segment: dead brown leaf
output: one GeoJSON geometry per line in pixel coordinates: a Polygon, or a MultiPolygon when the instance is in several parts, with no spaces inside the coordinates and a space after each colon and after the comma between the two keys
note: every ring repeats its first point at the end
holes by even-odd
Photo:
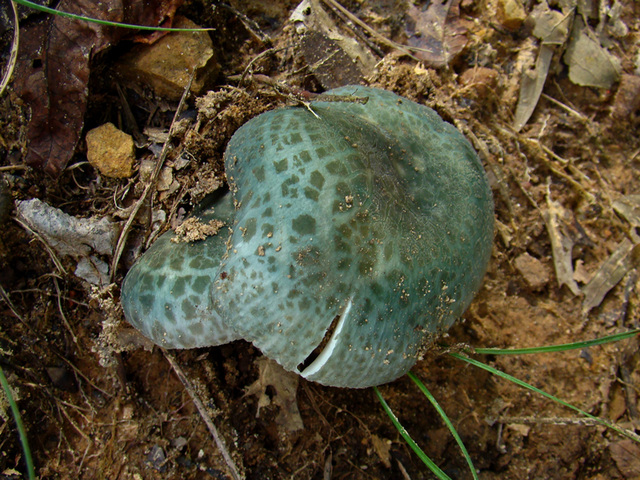
{"type": "Polygon", "coordinates": [[[618,468],[625,478],[632,479],[637,479],[640,475],[640,448],[636,443],[629,439],[623,439],[610,445],[609,448],[610,453],[618,468]]]}
{"type": "Polygon", "coordinates": [[[467,22],[460,17],[459,6],[460,0],[434,0],[424,9],[411,4],[407,12],[409,19],[407,24],[408,42],[415,56],[433,67],[441,67],[445,66],[462,51],[467,42],[467,22]]]}
{"type": "MultiPolygon", "coordinates": [[[[32,110],[27,135],[29,149],[25,159],[26,163],[37,168],[43,168],[52,175],[57,175],[63,170],[74,152],[80,138],[86,111],[91,58],[126,35],[131,35],[131,31],[52,15],[43,23],[26,28],[22,36],[25,40],[18,61],[15,86],[17,92],[32,110]]],[[[100,2],[89,0],[63,0],[57,7],[62,11],[104,20],[138,24],[156,25],[171,18],[182,0],[160,0],[148,2],[137,2],[130,0],[108,0],[100,2]]]]}
{"type": "Polygon", "coordinates": [[[391,456],[390,454],[391,442],[386,439],[383,439],[374,434],[371,437],[371,441],[374,449],[376,453],[386,468],[391,468],[391,456]]]}
{"type": "Polygon", "coordinates": [[[258,397],[258,409],[255,417],[259,416],[260,409],[273,404],[279,407],[279,411],[276,421],[278,425],[282,427],[288,432],[292,432],[304,428],[303,422],[299,412],[296,395],[299,377],[295,374],[287,371],[274,361],[265,357],[261,357],[257,361],[259,368],[259,378],[247,388],[245,395],[254,395],[258,397]],[[270,385],[275,391],[273,398],[269,397],[266,392],[270,385]]]}

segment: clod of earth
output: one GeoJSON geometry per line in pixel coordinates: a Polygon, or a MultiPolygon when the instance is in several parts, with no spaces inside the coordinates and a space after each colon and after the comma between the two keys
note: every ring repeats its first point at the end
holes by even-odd
{"type": "Polygon", "coordinates": [[[315,101],[310,110],[300,107],[277,109],[252,119],[235,133],[226,150],[225,163],[230,192],[198,215],[205,223],[215,217],[228,225],[205,240],[192,243],[172,243],[173,231],[163,235],[132,267],[122,286],[122,302],[127,320],[156,343],[168,348],[190,348],[223,344],[241,338],[253,343],[267,356],[308,379],[327,385],[358,388],[385,383],[402,376],[415,364],[420,352],[464,312],[480,285],[491,253],[493,230],[493,202],[485,173],[470,144],[459,132],[430,109],[386,91],[351,85],[327,93],[369,98],[367,103],[315,101]]]}

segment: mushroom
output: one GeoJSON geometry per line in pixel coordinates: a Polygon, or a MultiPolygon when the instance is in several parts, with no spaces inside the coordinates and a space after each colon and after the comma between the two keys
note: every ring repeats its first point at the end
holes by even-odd
{"type": "Polygon", "coordinates": [[[170,231],[159,239],[129,271],[122,288],[122,303],[127,320],[156,343],[168,348],[189,348],[216,345],[243,338],[288,370],[325,385],[357,388],[387,383],[405,374],[437,335],[447,330],[463,313],[480,286],[491,253],[493,232],[493,202],[486,175],[473,149],[461,133],[428,108],[384,90],[350,85],[326,93],[368,98],[367,103],[314,101],[309,109],[294,107],[272,110],[249,121],[234,134],[225,153],[226,176],[231,190],[200,215],[205,221],[214,216],[228,224],[218,234],[200,242],[175,244],[170,231]]]}

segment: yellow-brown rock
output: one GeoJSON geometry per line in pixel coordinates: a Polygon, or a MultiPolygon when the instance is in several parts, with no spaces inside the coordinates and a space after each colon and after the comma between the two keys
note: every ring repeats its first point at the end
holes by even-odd
{"type": "MultiPolygon", "coordinates": [[[[207,32],[171,32],[150,45],[138,45],[122,59],[118,69],[121,76],[140,85],[151,87],[157,95],[170,100],[177,100],[181,97],[193,70],[196,69],[196,75],[192,84],[191,91],[195,94],[200,94],[211,79],[217,75],[219,68],[214,53],[212,41],[207,32]]],[[[199,28],[196,24],[183,17],[176,17],[174,28],[199,28]]]]}
{"type": "Polygon", "coordinates": [[[510,31],[514,31],[520,28],[527,16],[522,2],[519,0],[498,0],[497,13],[497,17],[499,24],[510,31]]]}
{"type": "Polygon", "coordinates": [[[118,129],[111,123],[106,123],[88,132],[86,136],[87,150],[87,156],[89,163],[103,175],[107,177],[116,178],[129,178],[132,174],[132,169],[135,158],[135,152],[134,143],[132,137],[118,129]]]}

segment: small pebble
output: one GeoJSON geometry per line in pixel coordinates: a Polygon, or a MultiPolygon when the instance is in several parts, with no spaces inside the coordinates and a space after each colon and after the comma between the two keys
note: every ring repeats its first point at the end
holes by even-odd
{"type": "Polygon", "coordinates": [[[515,267],[522,276],[528,286],[534,290],[539,290],[545,286],[549,281],[550,273],[547,266],[541,262],[541,261],[525,252],[515,259],[515,267]]]}
{"type": "Polygon", "coordinates": [[[131,136],[123,132],[110,123],[107,123],[88,132],[86,136],[87,150],[87,158],[90,164],[99,171],[102,175],[112,178],[127,178],[131,176],[133,172],[133,165],[135,158],[135,149],[133,140],[131,136]]]}

